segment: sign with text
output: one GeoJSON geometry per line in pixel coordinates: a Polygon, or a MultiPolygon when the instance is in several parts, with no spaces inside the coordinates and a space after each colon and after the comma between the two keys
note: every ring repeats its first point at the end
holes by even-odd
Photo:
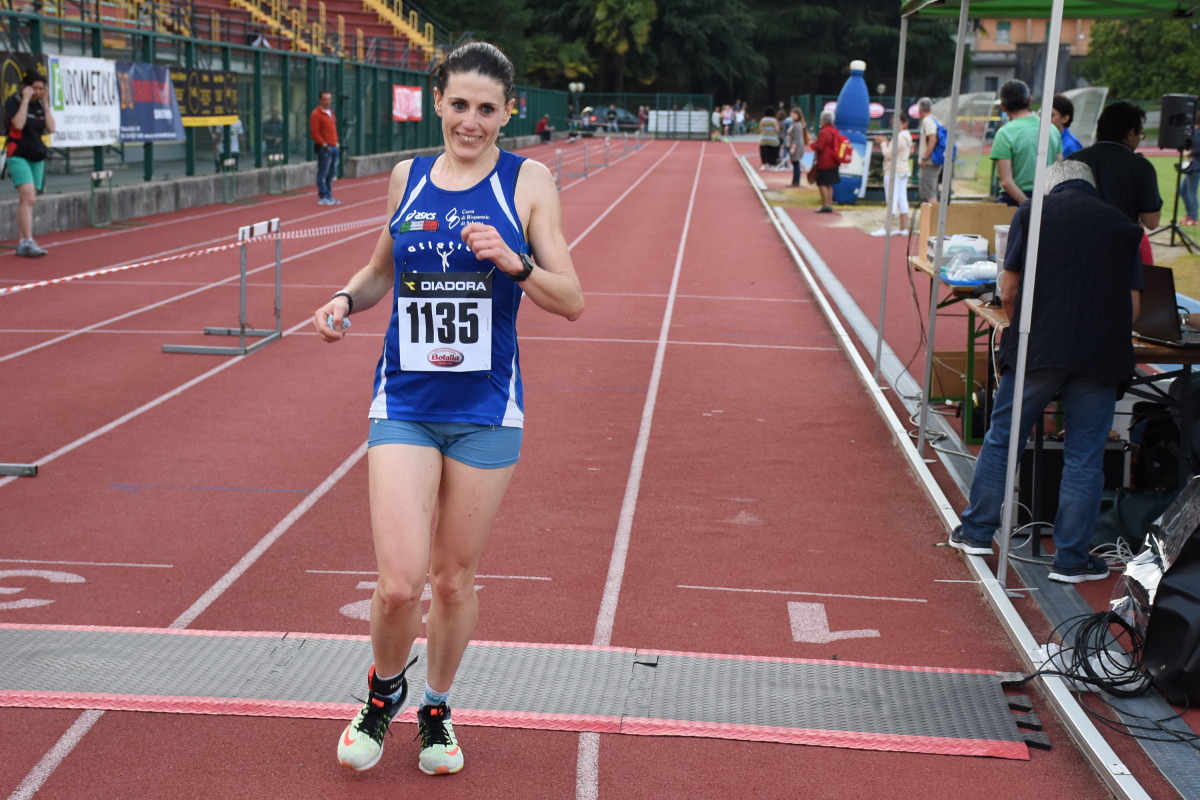
{"type": "Polygon", "coordinates": [[[393,107],[392,112],[394,121],[420,121],[422,117],[422,88],[411,86],[393,85],[393,107]]]}
{"type": "Polygon", "coordinates": [[[101,146],[115,143],[119,140],[120,126],[120,111],[116,75],[115,62],[103,59],[49,55],[47,59],[49,70],[49,95],[56,128],[51,138],[52,146],[65,147],[101,146]]]}
{"type": "Polygon", "coordinates": [[[235,74],[229,71],[218,71],[184,68],[176,68],[170,72],[184,127],[220,126],[231,125],[238,119],[239,111],[238,87],[235,74]]]}
{"type": "Polygon", "coordinates": [[[164,65],[117,61],[116,70],[120,101],[120,137],[123,142],[182,141],[185,137],[180,111],[169,68],[164,65]]]}

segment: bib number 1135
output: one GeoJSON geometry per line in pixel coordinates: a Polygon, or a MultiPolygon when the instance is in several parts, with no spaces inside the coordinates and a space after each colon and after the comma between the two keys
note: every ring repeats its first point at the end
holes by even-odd
{"type": "Polygon", "coordinates": [[[398,288],[398,333],[402,369],[412,371],[477,371],[490,369],[492,304],[491,299],[491,275],[470,273],[408,273],[401,276],[398,288]]]}

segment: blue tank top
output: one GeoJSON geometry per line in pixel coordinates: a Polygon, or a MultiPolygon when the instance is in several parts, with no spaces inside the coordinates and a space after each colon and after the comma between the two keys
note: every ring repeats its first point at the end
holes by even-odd
{"type": "Polygon", "coordinates": [[[488,260],[480,261],[461,239],[462,228],[473,221],[493,225],[515,253],[530,252],[516,211],[515,184],[523,158],[502,150],[497,165],[487,178],[465,191],[448,191],[435,186],[429,174],[436,157],[414,158],[403,198],[388,225],[392,236],[395,277],[391,318],[376,373],[369,417],[411,421],[467,423],[513,427],[523,427],[523,396],[515,322],[523,293],[518,283],[488,260]]]}

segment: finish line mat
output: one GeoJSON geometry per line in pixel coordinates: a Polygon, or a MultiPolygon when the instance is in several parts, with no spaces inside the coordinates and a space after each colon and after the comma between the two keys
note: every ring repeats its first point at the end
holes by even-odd
{"type": "MultiPolygon", "coordinates": [[[[565,645],[479,642],[469,646],[455,684],[454,720],[460,724],[643,735],[678,735],[897,751],[1029,759],[1027,744],[1037,739],[1017,726],[1039,727],[1029,715],[1014,715],[1002,686],[1011,673],[565,645]]],[[[0,706],[351,719],[359,707],[372,654],[367,637],[304,634],[62,626],[0,625],[0,706]]],[[[409,685],[423,685],[424,646],[418,641],[409,685]]],[[[411,706],[397,719],[416,721],[411,706]]]]}

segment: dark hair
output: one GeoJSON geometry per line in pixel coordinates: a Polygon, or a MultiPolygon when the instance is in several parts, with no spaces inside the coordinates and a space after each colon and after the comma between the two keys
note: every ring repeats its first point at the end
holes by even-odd
{"type": "Polygon", "coordinates": [[[1065,120],[1063,127],[1068,128],[1073,120],[1074,112],[1073,102],[1065,96],[1060,94],[1054,96],[1052,106],[1065,120]]]}
{"type": "Polygon", "coordinates": [[[48,83],[45,76],[36,70],[32,70],[24,73],[22,80],[22,86],[31,86],[36,82],[48,83]]]}
{"type": "Polygon", "coordinates": [[[1097,122],[1096,141],[1123,142],[1132,131],[1142,131],[1146,115],[1143,109],[1131,103],[1124,101],[1119,101],[1106,106],[1101,113],[1097,122]]]}
{"type": "Polygon", "coordinates": [[[435,86],[440,94],[444,94],[450,75],[454,74],[475,72],[483,76],[493,78],[503,86],[506,100],[515,99],[515,71],[511,62],[503,52],[493,45],[479,41],[472,41],[459,46],[449,53],[438,66],[435,73],[435,86]]]}
{"type": "Polygon", "coordinates": [[[774,117],[776,112],[775,106],[768,105],[764,106],[763,113],[763,117],[774,117]]]}
{"type": "Polygon", "coordinates": [[[1030,90],[1026,83],[1018,79],[1014,79],[1007,82],[1000,88],[999,93],[1000,102],[1006,111],[1015,111],[1030,108],[1030,90]]]}
{"type": "Polygon", "coordinates": [[[911,119],[908,113],[905,109],[900,109],[897,111],[900,122],[907,126],[911,119]]]}

